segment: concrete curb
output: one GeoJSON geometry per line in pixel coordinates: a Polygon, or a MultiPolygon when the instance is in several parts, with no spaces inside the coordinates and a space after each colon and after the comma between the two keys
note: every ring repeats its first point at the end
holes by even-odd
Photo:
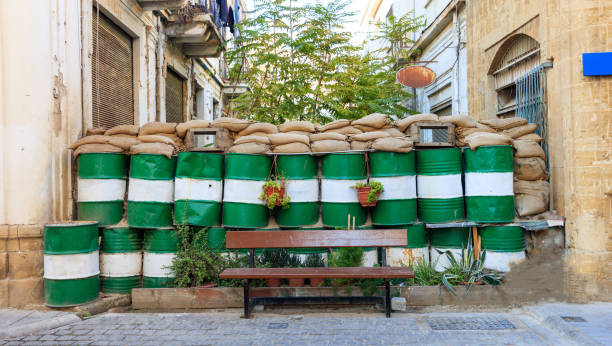
{"type": "Polygon", "coordinates": [[[580,345],[594,345],[598,346],[602,344],[591,338],[583,333],[578,329],[572,327],[567,323],[560,317],[553,314],[549,314],[532,310],[532,309],[525,310],[532,315],[536,319],[551,329],[561,334],[576,343],[580,345]]]}
{"type": "Polygon", "coordinates": [[[35,333],[42,330],[48,330],[60,327],[77,322],[82,320],[75,314],[71,314],[32,323],[25,325],[15,327],[7,328],[7,330],[0,332],[0,340],[3,339],[20,337],[35,333]]]}

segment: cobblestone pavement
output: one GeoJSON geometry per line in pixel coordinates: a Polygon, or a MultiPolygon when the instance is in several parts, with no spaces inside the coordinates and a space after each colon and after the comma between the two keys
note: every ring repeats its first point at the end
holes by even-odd
{"type": "Polygon", "coordinates": [[[462,312],[410,313],[395,313],[389,320],[381,313],[339,313],[305,312],[300,315],[289,315],[270,312],[256,313],[252,319],[240,319],[238,309],[224,312],[180,313],[107,313],[58,328],[16,339],[0,341],[0,345],[33,344],[37,345],[58,344],[122,345],[126,344],[151,345],[163,344],[168,345],[198,344],[205,345],[337,345],[374,344],[378,345],[421,344],[445,345],[450,344],[470,344],[555,345],[576,344],[557,332],[545,326],[525,311],[511,311],[475,313],[462,312]]]}

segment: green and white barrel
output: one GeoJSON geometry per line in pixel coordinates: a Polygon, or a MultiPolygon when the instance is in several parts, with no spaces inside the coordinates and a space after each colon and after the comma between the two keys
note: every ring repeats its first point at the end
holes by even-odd
{"type": "Polygon", "coordinates": [[[374,180],[383,184],[384,191],[380,194],[378,203],[372,210],[372,223],[376,225],[386,226],[411,224],[417,220],[417,201],[416,180],[415,157],[414,151],[407,153],[383,152],[374,152],[369,154],[370,164],[370,181],[374,180]]]}
{"type": "Polygon", "coordinates": [[[226,236],[227,230],[222,227],[210,227],[207,231],[208,246],[212,252],[219,253],[222,257],[226,258],[230,258],[230,253],[226,247],[226,236]]]}
{"type": "Polygon", "coordinates": [[[44,285],[45,305],[52,307],[65,307],[78,305],[90,302],[98,298],[99,290],[99,267],[98,222],[90,222],[83,221],[58,224],[49,224],[44,226],[44,285]]]}
{"type": "Polygon", "coordinates": [[[289,209],[279,209],[275,216],[276,221],[279,226],[283,228],[292,228],[315,224],[318,220],[319,216],[319,194],[318,167],[316,158],[309,155],[279,155],[276,160],[277,169],[280,176],[286,180],[286,192],[290,198],[289,209]]]}
{"type": "Polygon", "coordinates": [[[481,249],[487,249],[484,268],[505,272],[509,271],[512,265],[524,261],[525,257],[525,243],[524,232],[522,228],[518,226],[505,225],[507,226],[487,226],[480,229],[479,231],[481,239],[481,249]]]}
{"type": "Polygon", "coordinates": [[[168,226],[167,228],[149,229],[145,230],[144,239],[143,274],[143,288],[158,288],[169,287],[174,275],[171,267],[177,252],[180,240],[178,238],[174,228],[168,226]]]}
{"type": "Polygon", "coordinates": [[[464,206],[462,182],[462,171],[461,148],[445,148],[443,149],[425,150],[417,151],[416,155],[417,163],[417,189],[419,218],[422,222],[429,223],[445,223],[464,219],[464,206]]]}
{"type": "Polygon", "coordinates": [[[466,218],[470,221],[485,223],[510,223],[514,218],[513,163],[513,146],[481,146],[474,151],[467,147],[464,152],[465,160],[465,190],[466,218]]]}
{"type": "Polygon", "coordinates": [[[176,162],[175,156],[169,159],[165,155],[149,154],[138,154],[131,156],[127,211],[128,223],[130,227],[139,228],[149,228],[168,227],[173,225],[172,213],[173,209],[174,193],[174,178],[176,162]]]}
{"type": "Polygon", "coordinates": [[[116,224],[122,219],[124,208],[124,201],[126,189],[127,167],[127,156],[122,154],[114,153],[85,153],[78,156],[78,178],[77,183],[78,187],[77,202],[78,220],[98,221],[100,227],[116,224]]]}
{"type": "Polygon", "coordinates": [[[404,247],[391,247],[387,248],[387,265],[394,267],[398,267],[407,266],[412,263],[416,263],[420,261],[427,263],[429,262],[429,252],[427,234],[425,226],[422,222],[417,224],[400,227],[403,229],[405,228],[407,232],[408,246],[404,247]]]}
{"type": "Polygon", "coordinates": [[[182,152],[178,153],[174,192],[174,215],[175,223],[180,225],[185,224],[197,226],[212,226],[220,223],[222,196],[223,192],[223,155],[218,153],[194,152],[182,152]]]}
{"type": "Polygon", "coordinates": [[[430,254],[430,259],[431,263],[435,264],[435,270],[441,272],[451,265],[447,258],[446,254],[439,254],[437,250],[444,252],[448,250],[452,253],[457,261],[460,260],[463,248],[467,248],[469,240],[470,227],[453,227],[451,228],[438,228],[430,230],[431,249],[430,254]]]}
{"type": "Polygon", "coordinates": [[[142,267],[143,230],[126,227],[107,227],[102,230],[102,238],[100,246],[100,277],[102,292],[109,293],[131,293],[132,288],[136,288],[140,287],[142,267]]]}
{"type": "Polygon", "coordinates": [[[265,155],[246,154],[236,153],[227,153],[225,159],[225,172],[223,206],[223,225],[228,228],[256,228],[265,227],[268,223],[268,212],[266,207],[260,197],[262,193],[262,188],[270,173],[271,163],[271,158],[265,155]]]}
{"type": "Polygon", "coordinates": [[[366,209],[362,208],[358,200],[356,188],[351,187],[358,183],[366,183],[366,167],[364,154],[360,153],[339,153],[325,155],[321,160],[321,169],[322,173],[321,186],[321,205],[322,221],[325,226],[332,227],[348,227],[348,216],[350,213],[351,219],[355,216],[355,223],[357,227],[366,223],[367,213],[366,209]]]}

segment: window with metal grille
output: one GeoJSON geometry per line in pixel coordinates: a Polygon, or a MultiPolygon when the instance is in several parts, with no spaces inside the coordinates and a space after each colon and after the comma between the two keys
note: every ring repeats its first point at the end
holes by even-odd
{"type": "Polygon", "coordinates": [[[183,79],[175,72],[170,69],[167,69],[166,80],[166,122],[183,122],[183,79]]]}
{"type": "Polygon", "coordinates": [[[133,59],[132,38],[94,7],[92,14],[92,33],[91,37],[92,57],[92,122],[94,128],[103,126],[109,128],[117,125],[134,124],[133,59]]]}

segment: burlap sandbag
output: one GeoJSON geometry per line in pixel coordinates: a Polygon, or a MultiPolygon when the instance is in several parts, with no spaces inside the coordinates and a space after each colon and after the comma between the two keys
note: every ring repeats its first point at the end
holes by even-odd
{"type": "Polygon", "coordinates": [[[119,147],[125,150],[128,150],[131,146],[136,145],[141,143],[141,141],[136,138],[122,137],[115,136],[111,136],[111,137],[108,143],[115,146],[119,147]]]}
{"type": "Polygon", "coordinates": [[[387,133],[392,137],[404,137],[405,135],[405,134],[396,128],[395,128],[391,127],[393,128],[388,128],[381,130],[387,133]]]}
{"type": "Polygon", "coordinates": [[[512,145],[512,139],[502,134],[498,134],[485,132],[478,132],[470,135],[466,137],[464,141],[469,145],[472,150],[474,150],[481,146],[500,145],[512,145]]]}
{"type": "Polygon", "coordinates": [[[380,129],[368,126],[362,125],[351,124],[351,126],[352,126],[364,132],[370,132],[382,130],[380,129]]]}
{"type": "Polygon", "coordinates": [[[350,149],[353,150],[369,150],[372,143],[372,141],[351,141],[350,145],[350,149]]]}
{"type": "Polygon", "coordinates": [[[313,133],[309,132],[301,131],[288,131],[290,132],[286,132],[284,133],[291,134],[295,134],[309,136],[313,133]]]}
{"type": "Polygon", "coordinates": [[[313,126],[315,125],[310,122],[306,121],[288,121],[278,126],[278,130],[281,132],[284,132],[299,131],[311,133],[315,131],[315,127],[313,126]]]}
{"type": "Polygon", "coordinates": [[[529,134],[521,136],[515,139],[516,140],[529,140],[537,142],[541,142],[542,141],[542,137],[535,133],[529,133],[529,134]]]}
{"type": "Polygon", "coordinates": [[[182,142],[181,138],[175,134],[171,134],[159,133],[160,134],[155,134],[155,136],[160,136],[168,138],[172,140],[175,144],[178,143],[182,142]]]}
{"type": "Polygon", "coordinates": [[[545,153],[541,146],[537,142],[528,140],[515,140],[513,145],[516,151],[514,156],[519,158],[532,157],[539,157],[545,160],[545,153]]]}
{"type": "Polygon", "coordinates": [[[316,132],[322,132],[323,125],[322,125],[318,123],[314,123],[314,128],[316,132]]]}
{"type": "Polygon", "coordinates": [[[322,140],[311,143],[311,150],[314,152],[326,152],[347,151],[350,149],[349,143],[345,141],[335,140],[322,140]]]}
{"type": "Polygon", "coordinates": [[[139,126],[135,125],[118,125],[109,129],[105,132],[105,135],[117,135],[121,134],[134,136],[138,135],[139,131],[139,126]]]}
{"type": "Polygon", "coordinates": [[[372,144],[371,148],[379,151],[383,151],[404,153],[412,151],[413,147],[413,142],[404,138],[380,138],[375,140],[372,144]]]}
{"type": "Polygon", "coordinates": [[[293,143],[286,144],[275,146],[273,150],[274,153],[305,153],[310,152],[310,146],[302,143],[295,142],[293,143]]]}
{"type": "Polygon", "coordinates": [[[250,143],[246,143],[232,146],[228,150],[228,152],[233,153],[259,154],[264,154],[270,152],[270,147],[267,145],[252,142],[250,143]]]}
{"type": "Polygon", "coordinates": [[[196,119],[197,120],[192,120],[182,123],[178,124],[176,127],[176,132],[179,137],[183,138],[186,134],[189,129],[196,128],[207,128],[210,126],[210,122],[208,120],[204,120],[196,119]]]}
{"type": "Polygon", "coordinates": [[[330,132],[337,133],[345,135],[351,135],[363,133],[362,131],[352,126],[344,126],[346,127],[338,128],[326,131],[323,133],[328,133],[330,132]]]}
{"type": "Polygon", "coordinates": [[[119,147],[109,144],[83,144],[78,146],[73,154],[75,158],[84,153],[122,153],[123,149],[119,147]]]}
{"type": "Polygon", "coordinates": [[[468,116],[466,115],[451,115],[449,116],[443,116],[438,118],[438,121],[442,122],[446,122],[454,124],[456,126],[458,126],[466,128],[473,128],[477,127],[477,122],[468,116]]]}
{"type": "Polygon", "coordinates": [[[143,143],[135,145],[130,148],[130,154],[134,155],[137,154],[154,154],[163,155],[170,159],[174,151],[174,146],[162,143],[156,142],[154,143],[143,143]]]}
{"type": "Polygon", "coordinates": [[[293,143],[302,143],[306,145],[310,145],[310,140],[308,136],[302,135],[283,133],[279,133],[273,134],[268,135],[271,145],[281,145],[293,143]]]}
{"type": "Polygon", "coordinates": [[[420,114],[412,115],[400,120],[396,121],[395,125],[399,130],[403,132],[412,124],[416,122],[423,121],[434,121],[432,122],[438,121],[438,117],[436,114],[430,113],[423,113],[425,114],[420,114]]]}
{"type": "Polygon", "coordinates": [[[86,130],[86,136],[99,135],[105,135],[105,133],[107,130],[107,128],[105,127],[99,127],[95,128],[90,128],[86,130]]]}
{"type": "Polygon", "coordinates": [[[236,145],[248,143],[257,143],[266,145],[270,145],[271,144],[269,138],[266,136],[258,136],[251,135],[247,136],[243,136],[239,138],[234,141],[234,145],[236,145]]]}
{"type": "Polygon", "coordinates": [[[322,126],[319,131],[322,132],[328,131],[330,130],[342,128],[350,125],[351,121],[347,119],[338,119],[322,126]]]}
{"type": "Polygon", "coordinates": [[[458,137],[466,137],[474,133],[480,133],[478,132],[485,133],[496,133],[494,129],[488,128],[489,129],[475,128],[465,128],[459,127],[455,129],[455,132],[458,137]]]}
{"type": "Polygon", "coordinates": [[[538,214],[544,212],[548,209],[550,194],[550,184],[546,181],[542,180],[534,181],[529,181],[519,180],[514,182],[515,200],[515,207],[516,211],[519,216],[526,216],[538,214]]]}
{"type": "Polygon", "coordinates": [[[137,138],[137,135],[121,134],[113,134],[115,135],[111,135],[110,137],[114,137],[129,138],[133,138],[133,139],[137,138]]]}
{"type": "Polygon", "coordinates": [[[142,142],[145,143],[161,143],[173,146],[175,146],[175,141],[169,138],[163,136],[157,135],[142,135],[137,138],[142,142]]]}
{"type": "Polygon", "coordinates": [[[333,132],[328,132],[326,133],[322,133],[312,134],[309,136],[311,142],[319,141],[324,140],[338,140],[343,141],[347,139],[347,136],[345,135],[333,132]]]}
{"type": "Polygon", "coordinates": [[[537,128],[537,124],[527,124],[521,126],[510,128],[512,129],[504,130],[503,133],[510,137],[514,139],[535,132],[537,128]]]}
{"type": "Polygon", "coordinates": [[[386,132],[382,131],[377,131],[373,132],[368,132],[351,136],[351,139],[357,141],[372,141],[377,139],[380,138],[390,137],[390,134],[386,132]]]}
{"type": "Polygon", "coordinates": [[[262,132],[267,134],[271,134],[278,133],[278,129],[276,125],[268,123],[253,123],[243,130],[238,133],[238,136],[241,136],[250,135],[257,132],[262,132]]]}
{"type": "Polygon", "coordinates": [[[141,136],[154,134],[161,133],[175,133],[176,123],[149,122],[144,125],[140,128],[139,135],[141,136]]]}
{"type": "Polygon", "coordinates": [[[542,180],[547,178],[546,167],[545,162],[542,158],[538,157],[530,157],[526,158],[514,158],[514,166],[515,178],[521,180],[535,181],[536,180],[542,180]]]}
{"type": "Polygon", "coordinates": [[[89,144],[107,144],[111,138],[110,136],[100,135],[95,135],[91,136],[87,136],[80,139],[76,141],[70,146],[69,145],[68,149],[75,149],[82,145],[89,144]]]}
{"type": "Polygon", "coordinates": [[[523,125],[527,124],[527,120],[523,118],[515,117],[507,118],[500,119],[496,118],[492,119],[481,120],[480,123],[487,125],[494,128],[498,130],[504,130],[523,125]]]}
{"type": "Polygon", "coordinates": [[[248,127],[251,123],[251,121],[241,119],[225,117],[221,117],[214,120],[210,125],[210,127],[217,128],[225,128],[231,131],[235,132],[239,132],[243,130],[248,127]]]}
{"type": "MultiPolygon", "coordinates": [[[[248,135],[249,136],[254,136],[263,137],[267,137],[268,133],[262,132],[255,132],[248,135]]],[[[235,135],[235,139],[237,139],[245,136],[247,135],[239,135],[237,132],[235,135]]]]}
{"type": "Polygon", "coordinates": [[[372,128],[379,129],[384,127],[390,123],[390,119],[389,119],[388,115],[380,113],[374,113],[353,121],[351,125],[358,125],[367,126],[372,128]]]}

